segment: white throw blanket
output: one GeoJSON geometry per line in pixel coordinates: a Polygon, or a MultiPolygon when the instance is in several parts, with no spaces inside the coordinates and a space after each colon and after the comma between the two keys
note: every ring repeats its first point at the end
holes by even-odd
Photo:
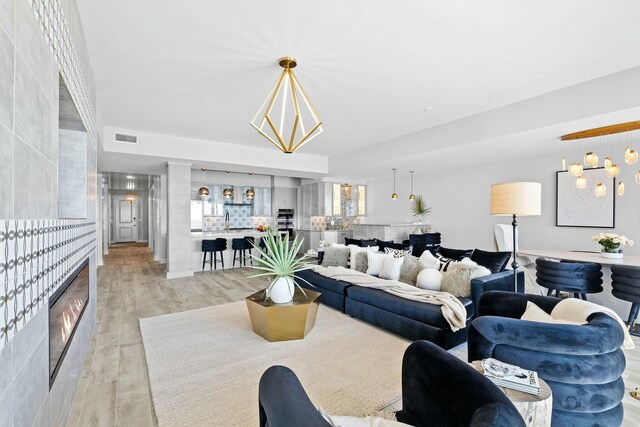
{"type": "Polygon", "coordinates": [[[635,345],[630,335],[627,327],[620,317],[612,310],[606,307],[586,301],[574,298],[568,298],[559,302],[554,308],[551,313],[551,317],[555,319],[561,319],[576,322],[586,323],[587,319],[591,314],[600,312],[608,315],[616,320],[621,326],[624,332],[625,336],[622,348],[627,349],[634,349],[635,345]]]}
{"type": "Polygon", "coordinates": [[[399,297],[415,301],[427,303],[441,306],[441,310],[444,317],[453,332],[458,331],[466,326],[466,309],[462,303],[454,296],[446,292],[442,292],[420,289],[414,286],[397,281],[381,279],[364,273],[342,267],[326,267],[318,266],[313,268],[314,271],[326,277],[351,283],[355,285],[382,290],[399,297]]]}

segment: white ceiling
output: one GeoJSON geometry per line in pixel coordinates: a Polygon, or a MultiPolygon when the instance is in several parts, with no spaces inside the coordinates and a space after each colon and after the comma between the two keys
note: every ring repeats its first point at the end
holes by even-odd
{"type": "Polygon", "coordinates": [[[540,0],[468,0],[451,2],[432,0],[366,1],[310,0],[232,1],[111,0],[78,2],[96,81],[99,107],[105,125],[265,148],[266,142],[248,124],[278,76],[277,57],[291,54],[300,61],[296,73],[323,120],[325,132],[302,150],[307,153],[329,156],[357,149],[640,65],[640,34],[637,24],[640,2],[629,0],[540,0]]]}

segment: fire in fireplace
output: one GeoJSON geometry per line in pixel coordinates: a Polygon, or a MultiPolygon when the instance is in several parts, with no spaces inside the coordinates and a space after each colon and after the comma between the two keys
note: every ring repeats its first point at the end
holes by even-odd
{"type": "Polygon", "coordinates": [[[68,349],[76,329],[89,299],[89,263],[86,259],[52,296],[49,302],[49,349],[50,371],[50,385],[52,385],[68,349]]]}

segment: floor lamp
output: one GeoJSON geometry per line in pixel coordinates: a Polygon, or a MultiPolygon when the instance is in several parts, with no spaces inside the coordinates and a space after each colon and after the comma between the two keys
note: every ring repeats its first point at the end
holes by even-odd
{"type": "Polygon", "coordinates": [[[517,244],[516,240],[517,224],[517,216],[541,216],[541,184],[534,182],[513,182],[511,183],[505,183],[495,184],[491,186],[491,207],[490,214],[494,216],[512,216],[513,238],[513,259],[512,266],[514,273],[514,292],[518,292],[517,281],[517,270],[519,266],[517,259],[517,244]]]}

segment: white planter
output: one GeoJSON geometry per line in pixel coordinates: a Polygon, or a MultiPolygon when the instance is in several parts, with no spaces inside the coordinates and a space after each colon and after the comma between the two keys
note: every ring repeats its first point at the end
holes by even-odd
{"type": "Polygon", "coordinates": [[[273,302],[278,304],[291,302],[293,298],[295,287],[293,279],[289,277],[281,277],[273,282],[269,291],[268,296],[273,302]]]}
{"type": "Polygon", "coordinates": [[[609,259],[623,259],[623,253],[621,252],[613,253],[605,252],[601,252],[601,257],[609,259]]]}

